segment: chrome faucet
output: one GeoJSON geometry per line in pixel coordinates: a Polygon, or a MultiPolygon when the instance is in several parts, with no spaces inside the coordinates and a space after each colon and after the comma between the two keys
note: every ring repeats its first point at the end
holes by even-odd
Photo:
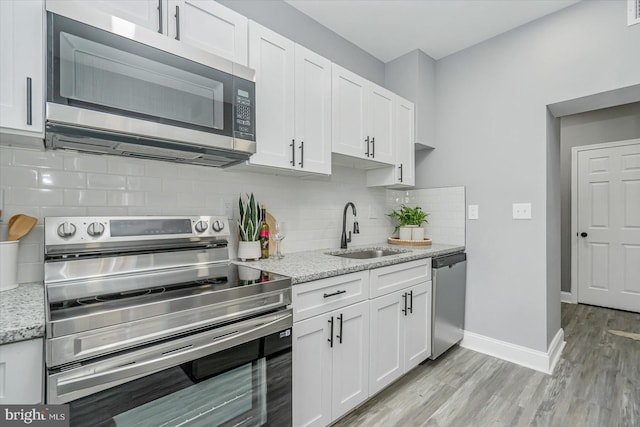
{"type": "Polygon", "coordinates": [[[350,230],[347,238],[346,232],[346,220],[347,210],[350,205],[351,207],[354,218],[353,233],[355,234],[359,234],[359,227],[358,223],[356,219],[356,207],[352,202],[348,202],[344,207],[343,218],[343,222],[341,240],[341,249],[347,249],[347,243],[351,243],[351,236],[352,234],[350,230]]]}

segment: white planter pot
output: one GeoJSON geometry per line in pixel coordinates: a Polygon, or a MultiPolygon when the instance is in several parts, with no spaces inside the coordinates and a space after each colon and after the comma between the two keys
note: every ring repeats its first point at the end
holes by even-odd
{"type": "Polygon", "coordinates": [[[412,228],[411,235],[411,239],[415,241],[420,241],[424,240],[425,235],[425,231],[424,227],[414,227],[416,228],[412,228]]]}
{"type": "Polygon", "coordinates": [[[243,261],[248,260],[255,260],[260,259],[261,255],[260,241],[240,241],[238,245],[238,258],[243,261]]]}
{"type": "Polygon", "coordinates": [[[399,228],[399,239],[402,240],[412,240],[412,230],[417,226],[404,226],[399,228]]]}

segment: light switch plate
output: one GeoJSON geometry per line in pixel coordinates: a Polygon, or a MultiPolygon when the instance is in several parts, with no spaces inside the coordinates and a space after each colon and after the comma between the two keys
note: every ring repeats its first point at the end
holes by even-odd
{"type": "Polygon", "coordinates": [[[379,216],[379,210],[377,206],[373,205],[369,205],[369,209],[368,216],[369,219],[377,219],[379,216]]]}
{"type": "Polygon", "coordinates": [[[532,210],[531,203],[515,203],[511,206],[513,206],[513,219],[532,219],[532,210]]]}
{"type": "Polygon", "coordinates": [[[234,215],[233,206],[234,206],[233,199],[230,197],[224,197],[223,200],[224,207],[224,211],[226,215],[229,220],[233,219],[234,215]]]}
{"type": "Polygon", "coordinates": [[[471,220],[478,220],[479,218],[479,206],[477,205],[468,205],[468,219],[471,220]]]}

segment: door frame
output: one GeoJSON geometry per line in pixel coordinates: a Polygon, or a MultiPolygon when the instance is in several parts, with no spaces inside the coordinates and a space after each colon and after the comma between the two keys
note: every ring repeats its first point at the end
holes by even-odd
{"type": "Polygon", "coordinates": [[[603,143],[572,147],[571,152],[571,290],[568,294],[568,300],[562,301],[577,304],[578,302],[578,285],[577,281],[578,273],[578,245],[580,240],[577,235],[578,229],[578,163],[578,152],[587,151],[609,148],[613,148],[637,144],[640,144],[640,139],[627,140],[603,143]]]}

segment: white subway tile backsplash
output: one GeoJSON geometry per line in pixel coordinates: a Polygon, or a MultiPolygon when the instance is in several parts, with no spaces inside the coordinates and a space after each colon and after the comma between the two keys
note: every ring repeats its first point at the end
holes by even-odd
{"type": "Polygon", "coordinates": [[[131,192],[109,191],[107,195],[107,204],[111,206],[145,206],[145,193],[141,192],[131,192]]]}
{"type": "Polygon", "coordinates": [[[148,177],[134,176],[127,176],[127,189],[133,191],[161,191],[162,187],[162,182],[161,178],[148,177]]]}
{"type": "Polygon", "coordinates": [[[107,204],[107,192],[103,190],[64,190],[63,200],[65,206],[103,206],[107,204]]]}
{"type": "Polygon", "coordinates": [[[0,186],[5,187],[7,186],[34,187],[38,186],[38,171],[31,168],[27,168],[7,166],[3,166],[0,172],[0,186]]]}
{"type": "Polygon", "coordinates": [[[169,208],[174,207],[177,203],[177,193],[159,192],[146,192],[146,206],[153,207],[162,207],[169,208]]]}
{"type": "Polygon", "coordinates": [[[74,172],[50,170],[41,170],[39,173],[39,183],[41,187],[52,187],[75,188],[86,188],[86,174],[81,172],[74,172]]]}
{"type": "Polygon", "coordinates": [[[68,156],[64,158],[64,169],[70,171],[75,171],[99,173],[103,173],[107,171],[107,160],[105,156],[92,155],[88,155],[83,157],[70,157],[68,156]]]}
{"type": "Polygon", "coordinates": [[[126,207],[117,207],[95,206],[91,206],[86,208],[86,213],[80,215],[97,216],[125,216],[131,214],[126,207]]]}
{"type": "Polygon", "coordinates": [[[43,246],[40,244],[33,244],[25,243],[25,241],[21,241],[19,245],[18,258],[24,263],[30,263],[43,262],[43,246]]]}
{"type": "Polygon", "coordinates": [[[108,157],[108,173],[113,174],[119,175],[136,176],[134,175],[142,176],[145,172],[145,168],[143,163],[139,161],[130,160],[125,158],[115,157],[108,157]]]}
{"type": "Polygon", "coordinates": [[[41,218],[43,219],[47,217],[70,216],[83,216],[87,215],[87,208],[83,207],[73,207],[69,206],[59,207],[54,207],[48,206],[41,208],[41,218]]]}
{"type": "Polygon", "coordinates": [[[13,153],[11,149],[2,147],[1,149],[0,147],[0,166],[7,166],[12,165],[12,161],[13,153]]]}
{"type": "Polygon", "coordinates": [[[126,176],[104,174],[100,174],[88,173],[87,176],[87,188],[94,189],[122,190],[126,190],[126,176]]]}
{"type": "Polygon", "coordinates": [[[59,206],[63,204],[63,189],[28,188],[12,187],[8,194],[7,198],[4,202],[8,205],[46,206],[59,206]]]}
{"type": "Polygon", "coordinates": [[[35,167],[40,169],[47,168],[51,168],[61,170],[63,169],[63,158],[62,154],[48,151],[41,152],[39,151],[14,149],[13,152],[13,166],[20,166],[35,167]]]}
{"type": "Polygon", "coordinates": [[[202,183],[191,180],[172,178],[166,178],[162,180],[162,191],[165,192],[182,193],[195,191],[195,187],[196,188],[202,187],[202,183]]]}

